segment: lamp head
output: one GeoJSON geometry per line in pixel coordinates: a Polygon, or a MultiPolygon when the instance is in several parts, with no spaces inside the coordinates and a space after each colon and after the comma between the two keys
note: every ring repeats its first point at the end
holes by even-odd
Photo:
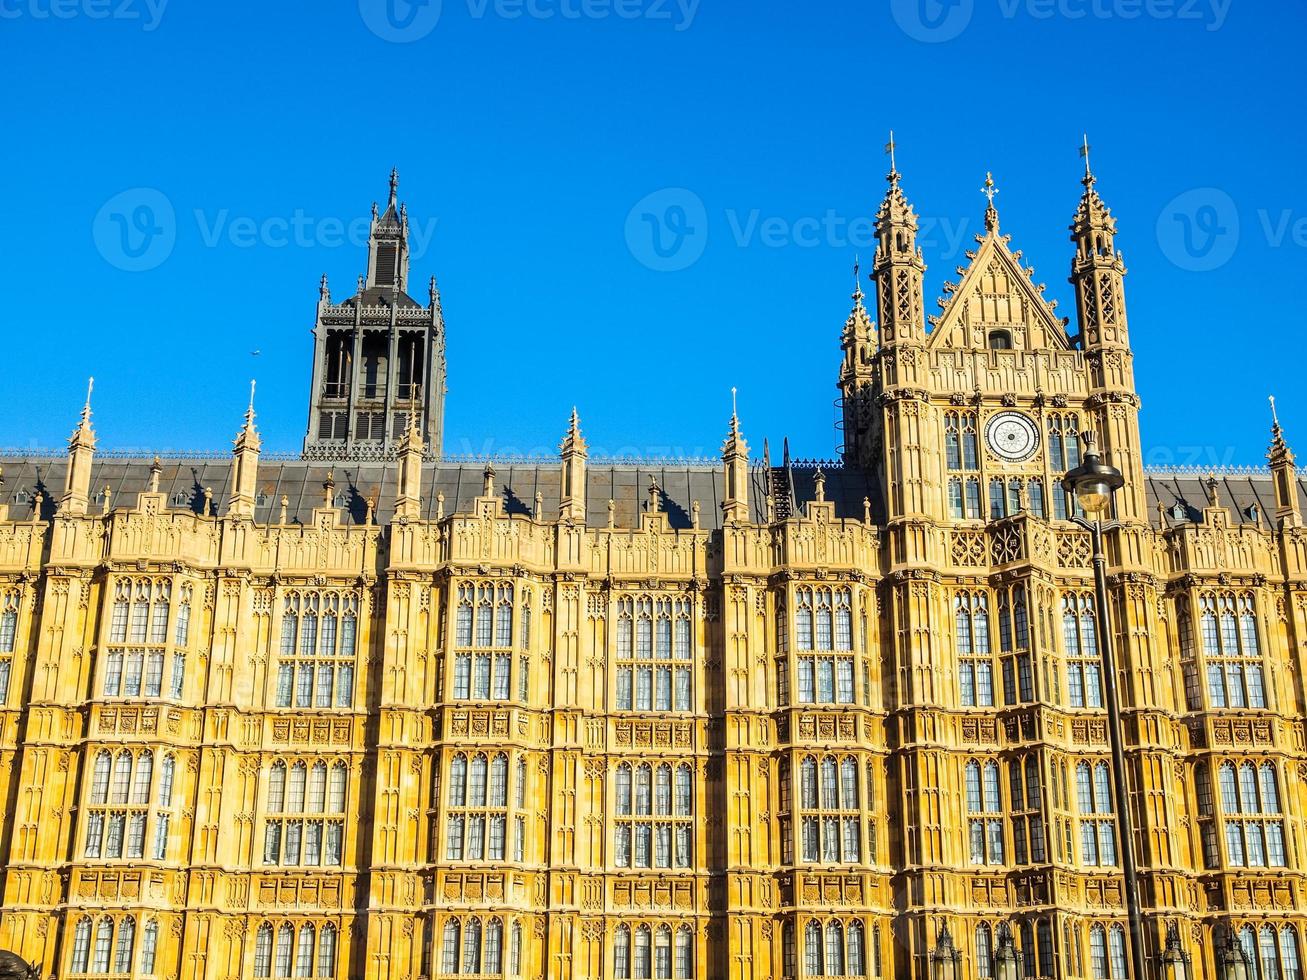
{"type": "Polygon", "coordinates": [[[1110,511],[1113,495],[1125,484],[1121,471],[1103,462],[1098,450],[1094,433],[1087,431],[1080,434],[1082,460],[1081,465],[1067,472],[1062,481],[1063,488],[1074,494],[1083,510],[1092,517],[1103,517],[1110,511]]]}

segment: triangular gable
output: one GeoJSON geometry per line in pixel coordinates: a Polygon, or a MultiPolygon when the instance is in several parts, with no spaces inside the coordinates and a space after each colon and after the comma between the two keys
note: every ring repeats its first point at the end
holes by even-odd
{"type": "Polygon", "coordinates": [[[1055,301],[1046,301],[1042,295],[1043,286],[1031,282],[1032,271],[1021,266],[1020,253],[1013,254],[1007,247],[1008,237],[991,231],[979,239],[979,249],[967,253],[972,260],[958,284],[946,283],[944,288],[952,297],[941,301],[942,314],[928,318],[933,326],[927,343],[931,348],[980,349],[1003,344],[991,344],[991,333],[1005,334],[1015,350],[1070,349],[1071,345],[1065,329],[1066,321],[1054,315],[1055,301]]]}

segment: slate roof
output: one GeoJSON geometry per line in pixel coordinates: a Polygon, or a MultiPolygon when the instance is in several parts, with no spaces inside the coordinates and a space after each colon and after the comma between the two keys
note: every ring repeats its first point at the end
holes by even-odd
{"type": "MultiPolygon", "coordinates": [[[[663,491],[662,506],[672,527],[690,527],[693,500],[699,501],[701,527],[720,528],[724,480],[723,465],[703,460],[638,462],[591,460],[587,465],[587,523],[594,527],[607,525],[607,500],[614,499],[615,523],[620,527],[637,527],[653,479],[663,491]]],[[[331,463],[264,456],[260,459],[256,520],[269,523],[279,519],[281,496],[287,497],[287,520],[307,523],[324,498],[323,482],[333,473],[337,503],[356,524],[364,522],[368,497],[376,501],[375,521],[381,525],[391,520],[397,467],[394,462],[331,463]]],[[[160,490],[168,496],[170,506],[203,511],[205,488],[211,488],[214,509],[224,514],[231,471],[231,456],[216,454],[162,459],[160,490]]],[[[9,503],[11,519],[27,517],[33,495],[39,490],[45,494],[44,517],[52,514],[64,484],[64,455],[0,455],[0,504],[9,503]]],[[[539,491],[546,520],[558,514],[561,469],[557,459],[495,461],[497,491],[504,496],[507,513],[530,514],[539,491]]],[[[423,517],[434,519],[438,494],[443,492],[445,515],[470,511],[483,486],[484,462],[437,462],[423,464],[423,517]]],[[[99,454],[92,467],[92,512],[99,509],[99,494],[109,486],[112,507],[130,507],[149,485],[151,456],[125,457],[99,454]]],[[[1259,510],[1259,524],[1269,528],[1275,504],[1269,473],[1231,471],[1217,474],[1219,503],[1231,509],[1235,522],[1249,522],[1252,504],[1259,510]]],[[[1155,472],[1147,474],[1150,516],[1157,524],[1159,503],[1169,510],[1179,505],[1190,520],[1197,520],[1207,505],[1205,472],[1155,472]]],[[[862,519],[864,498],[871,495],[871,486],[862,472],[832,464],[824,466],[826,498],[835,504],[836,517],[862,519]]],[[[795,497],[800,507],[815,497],[815,466],[806,463],[793,467],[795,497]]],[[[766,469],[756,464],[751,469],[750,505],[754,521],[764,520],[766,469]]],[[[1307,479],[1297,481],[1303,509],[1307,513],[1307,479]]],[[[1181,523],[1180,517],[1167,513],[1166,524],[1181,523]]]]}

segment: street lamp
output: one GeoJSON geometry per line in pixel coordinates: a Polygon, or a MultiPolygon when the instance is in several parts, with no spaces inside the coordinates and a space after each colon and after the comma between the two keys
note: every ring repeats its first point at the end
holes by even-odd
{"type": "Polygon", "coordinates": [[[1236,938],[1233,928],[1227,925],[1225,942],[1216,947],[1215,954],[1218,980],[1252,980],[1254,974],[1246,951],[1243,946],[1236,938]]]}
{"type": "Polygon", "coordinates": [[[998,944],[994,967],[994,980],[1022,980],[1022,958],[1015,946],[1013,937],[1008,925],[1004,923],[999,926],[998,937],[998,944]]]}
{"type": "Polygon", "coordinates": [[[1103,547],[1103,533],[1121,526],[1111,516],[1113,495],[1125,484],[1121,471],[1101,461],[1093,432],[1082,432],[1081,437],[1082,464],[1064,475],[1062,486],[1075,497],[1088,519],[1072,514],[1071,521],[1090,532],[1092,539],[1097,629],[1101,652],[1104,690],[1108,713],[1108,734],[1112,756],[1117,828],[1120,839],[1129,929],[1129,942],[1134,980],[1145,980],[1144,938],[1125,765],[1120,708],[1116,684],[1116,666],[1108,613],[1106,578],[1106,559],[1103,547]]]}
{"type": "Polygon", "coordinates": [[[1163,951],[1160,958],[1162,966],[1162,980],[1191,980],[1192,976],[1191,962],[1181,943],[1176,923],[1172,921],[1169,925],[1163,951]]]}
{"type": "Polygon", "coordinates": [[[929,954],[931,980],[960,980],[961,971],[960,966],[962,954],[954,945],[947,923],[944,922],[939,932],[936,944],[929,954]]]}

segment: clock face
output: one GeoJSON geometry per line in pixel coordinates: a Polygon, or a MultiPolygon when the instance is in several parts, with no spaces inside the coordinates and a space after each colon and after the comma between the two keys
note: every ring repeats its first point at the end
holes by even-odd
{"type": "Polygon", "coordinates": [[[1026,415],[1015,411],[1005,411],[994,415],[988,422],[985,429],[986,441],[992,452],[1002,459],[1009,462],[1023,462],[1034,456],[1039,446],[1039,430],[1034,421],[1026,415]]]}

